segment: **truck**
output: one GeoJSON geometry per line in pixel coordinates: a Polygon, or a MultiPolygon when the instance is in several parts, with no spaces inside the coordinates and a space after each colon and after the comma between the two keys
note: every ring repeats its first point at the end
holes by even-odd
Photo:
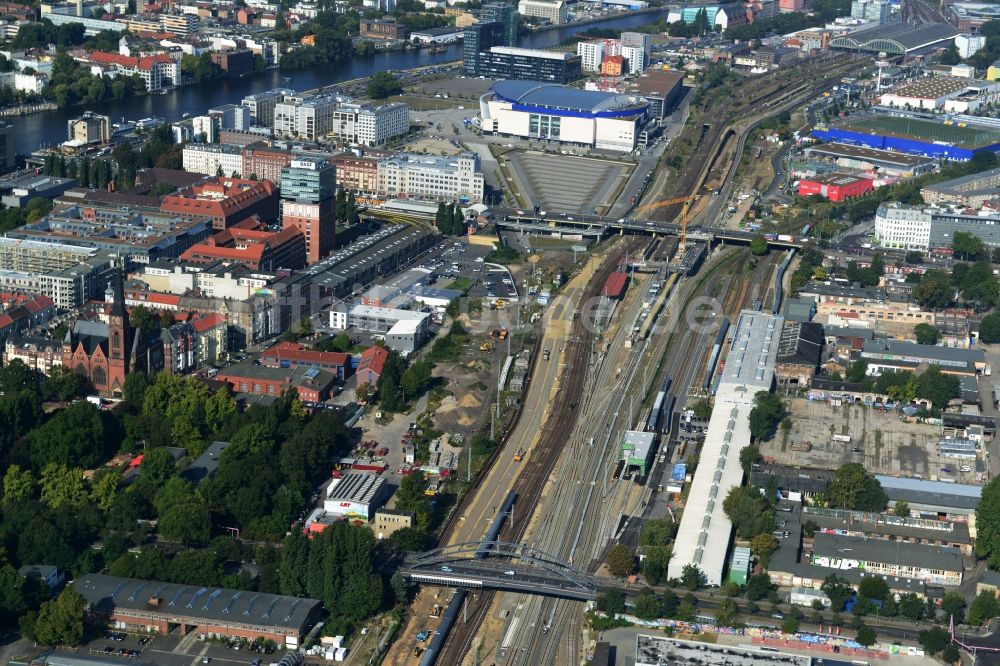
{"type": "Polygon", "coordinates": [[[833,435],[832,438],[833,441],[845,443],[851,443],[852,439],[849,435],[833,435]]]}

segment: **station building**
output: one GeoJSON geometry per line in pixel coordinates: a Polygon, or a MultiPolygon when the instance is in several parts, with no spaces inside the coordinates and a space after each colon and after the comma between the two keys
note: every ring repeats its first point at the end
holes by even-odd
{"type": "Polygon", "coordinates": [[[291,648],[298,648],[301,640],[315,622],[321,607],[320,600],[220,588],[185,585],[96,574],[87,574],[75,579],[73,586],[86,602],[85,617],[89,623],[122,629],[166,635],[178,629],[182,635],[194,631],[200,638],[244,638],[252,640],[261,637],[291,648]]]}
{"type": "Polygon", "coordinates": [[[536,81],[518,81],[506,80],[495,83],[493,89],[480,99],[481,126],[484,132],[529,139],[543,139],[607,150],[629,152],[635,149],[638,136],[645,122],[650,103],[641,96],[582,90],[536,81]]]}

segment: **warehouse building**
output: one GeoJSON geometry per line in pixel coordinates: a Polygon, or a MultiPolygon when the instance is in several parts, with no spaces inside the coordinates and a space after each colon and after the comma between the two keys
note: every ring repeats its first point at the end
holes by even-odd
{"type": "Polygon", "coordinates": [[[620,459],[623,463],[626,472],[632,467],[638,468],[640,477],[645,477],[647,473],[647,468],[652,454],[655,450],[655,433],[643,431],[626,431],[620,449],[620,459]]]}
{"type": "Polygon", "coordinates": [[[889,499],[890,506],[894,506],[897,502],[906,502],[912,512],[922,517],[929,517],[940,520],[962,521],[967,523],[970,535],[974,539],[976,535],[975,520],[975,510],[982,495],[982,486],[921,479],[877,475],[876,477],[889,499]]]}
{"type": "Polygon", "coordinates": [[[389,495],[390,488],[385,478],[374,474],[353,472],[347,472],[339,478],[334,478],[329,485],[323,504],[323,511],[332,516],[360,518],[370,520],[385,502],[389,495]]]}
{"type": "Polygon", "coordinates": [[[402,352],[413,352],[423,344],[430,335],[430,317],[429,313],[386,307],[358,304],[352,308],[349,314],[349,325],[361,330],[384,334],[386,344],[389,348],[402,352]]]}
{"type": "Polygon", "coordinates": [[[771,390],[774,384],[774,371],[784,317],[744,310],[737,323],[716,394],[715,405],[700,456],[701,461],[695,473],[681,521],[668,571],[670,577],[681,577],[685,564],[697,565],[705,575],[708,584],[722,585],[732,525],[723,508],[723,503],[730,490],[743,482],[743,470],[739,462],[740,451],[750,443],[749,416],[756,392],[771,390]]]}
{"type": "Polygon", "coordinates": [[[805,154],[810,157],[835,161],[838,166],[843,168],[877,172],[883,175],[909,177],[932,171],[938,167],[938,161],[929,158],[893,151],[881,150],[841,143],[829,143],[805,148],[805,154]]]}
{"type": "Polygon", "coordinates": [[[878,54],[914,56],[926,53],[934,49],[950,46],[960,31],[945,23],[928,23],[920,25],[912,25],[908,23],[896,23],[868,29],[855,31],[832,39],[829,48],[873,53],[878,54]]]}
{"type": "Polygon", "coordinates": [[[841,202],[847,199],[862,196],[869,193],[873,190],[873,180],[868,177],[844,173],[832,173],[808,178],[803,178],[800,182],[798,192],[799,196],[811,196],[818,195],[834,202],[841,202]]]}
{"type": "Polygon", "coordinates": [[[177,630],[183,636],[193,631],[200,639],[222,638],[269,639],[291,648],[298,648],[302,639],[315,622],[321,607],[320,600],[194,585],[185,585],[96,574],[85,574],[74,581],[73,586],[86,602],[85,619],[92,624],[143,633],[152,632],[164,636],[177,630]]]}
{"type": "Polygon", "coordinates": [[[812,565],[819,567],[846,570],[855,569],[887,578],[903,577],[922,581],[926,584],[956,586],[961,584],[964,571],[963,558],[959,548],[943,546],[930,546],[905,542],[860,538],[827,533],[817,533],[814,538],[812,565]]]}
{"type": "Polygon", "coordinates": [[[641,96],[574,89],[538,81],[514,81],[507,80],[498,82],[480,101],[480,117],[483,131],[505,136],[555,141],[599,149],[627,152],[634,150],[650,104],[641,96]]]}

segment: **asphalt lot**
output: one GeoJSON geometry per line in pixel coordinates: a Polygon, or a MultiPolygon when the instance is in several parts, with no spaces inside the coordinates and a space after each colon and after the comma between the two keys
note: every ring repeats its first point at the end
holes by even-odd
{"type": "Polygon", "coordinates": [[[598,208],[607,209],[614,203],[614,196],[619,188],[625,185],[633,167],[631,163],[540,153],[515,151],[506,154],[509,164],[516,173],[517,179],[525,190],[522,195],[547,210],[571,212],[591,212],[598,208]]]}
{"type": "Polygon", "coordinates": [[[191,666],[202,663],[206,657],[213,664],[252,664],[256,658],[265,663],[278,662],[285,651],[280,645],[271,655],[254,653],[245,642],[238,650],[227,646],[225,642],[199,640],[195,631],[182,638],[176,633],[166,636],[146,636],[116,632],[124,636],[123,640],[109,640],[107,632],[101,632],[98,636],[82,646],[77,653],[109,660],[120,660],[122,664],[154,664],[165,666],[191,666]],[[128,650],[141,652],[138,656],[131,657],[118,654],[118,650],[128,650]]]}

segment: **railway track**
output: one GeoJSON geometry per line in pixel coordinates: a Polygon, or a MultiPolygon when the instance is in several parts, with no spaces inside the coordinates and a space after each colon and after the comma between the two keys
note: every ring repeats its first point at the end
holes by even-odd
{"type": "MultiPolygon", "coordinates": [[[[577,416],[576,408],[582,399],[592,338],[589,326],[585,319],[590,313],[578,309],[572,324],[572,334],[565,349],[566,368],[559,381],[559,388],[552,402],[551,415],[543,428],[539,441],[535,446],[513,488],[518,495],[516,506],[524,509],[513,525],[509,521],[500,532],[498,540],[519,544],[529,523],[530,513],[537,503],[546,482],[576,422],[577,416]]],[[[456,625],[444,645],[438,663],[447,665],[460,664],[464,656],[469,650],[494,596],[492,591],[480,591],[467,605],[467,620],[456,625]]],[[[581,304],[585,304],[598,295],[606,280],[626,255],[636,252],[648,239],[631,238],[626,240],[625,247],[609,256],[591,280],[581,299],[581,304]]]]}

